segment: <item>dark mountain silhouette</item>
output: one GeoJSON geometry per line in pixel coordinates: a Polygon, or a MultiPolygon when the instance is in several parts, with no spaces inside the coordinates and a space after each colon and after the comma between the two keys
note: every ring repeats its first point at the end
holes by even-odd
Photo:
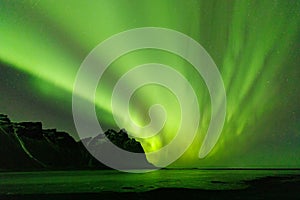
{"type": "MultiPolygon", "coordinates": [[[[7,115],[0,114],[0,170],[5,171],[18,171],[41,170],[61,170],[68,169],[72,170],[79,169],[108,169],[108,167],[96,160],[86,149],[82,142],[98,141],[98,144],[105,143],[109,140],[119,147],[125,150],[137,153],[145,153],[140,143],[135,140],[136,139],[129,138],[127,132],[123,129],[118,132],[111,130],[105,131],[105,136],[101,134],[94,138],[87,138],[81,141],[77,142],[66,132],[60,132],[55,129],[42,129],[42,122],[21,122],[19,123],[11,122],[7,115]]],[[[153,166],[148,163],[145,156],[145,160],[149,165],[149,167],[153,166]]]]}

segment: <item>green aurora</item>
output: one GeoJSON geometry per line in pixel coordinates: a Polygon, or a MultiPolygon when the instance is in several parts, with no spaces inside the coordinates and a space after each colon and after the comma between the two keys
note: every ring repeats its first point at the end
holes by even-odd
{"type": "MultiPolygon", "coordinates": [[[[212,152],[204,159],[198,159],[198,153],[209,124],[211,115],[209,94],[202,78],[196,74],[192,66],[183,59],[170,53],[152,49],[135,51],[121,57],[114,62],[105,73],[102,83],[98,88],[95,102],[99,121],[106,128],[117,128],[112,115],[111,98],[114,85],[123,74],[137,65],[154,62],[172,66],[187,78],[196,92],[201,113],[201,119],[196,139],[185,154],[171,166],[176,167],[300,167],[300,95],[299,82],[300,72],[299,68],[300,58],[300,1],[279,1],[271,0],[243,1],[141,0],[72,1],[68,0],[54,2],[49,0],[37,1],[11,1],[1,0],[0,5],[0,40],[1,82],[0,111],[11,115],[13,119],[25,119],[42,120],[47,127],[57,127],[72,133],[74,137],[78,137],[71,122],[71,106],[73,87],[77,71],[84,59],[93,48],[109,37],[123,31],[140,27],[162,27],[177,30],[193,38],[203,46],[214,60],[222,75],[227,95],[227,115],[222,135],[212,152]],[[38,99],[40,107],[34,103],[31,98],[38,99]],[[18,104],[13,106],[11,102],[18,104]]],[[[138,89],[130,101],[130,112],[135,122],[143,126],[149,122],[148,109],[154,104],[158,103],[164,106],[168,115],[165,126],[157,136],[140,140],[146,152],[154,151],[169,143],[176,132],[180,118],[180,107],[174,95],[165,88],[155,85],[149,85],[138,89]]],[[[94,101],[79,91],[78,95],[87,101],[94,101]]],[[[163,157],[149,160],[154,163],[163,157]]],[[[89,114],[82,110],[83,117],[89,114]]],[[[117,113],[120,117],[123,113],[117,113]]]]}

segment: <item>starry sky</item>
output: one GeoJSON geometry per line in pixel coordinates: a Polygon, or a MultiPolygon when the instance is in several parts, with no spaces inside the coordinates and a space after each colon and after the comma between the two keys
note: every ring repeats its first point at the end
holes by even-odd
{"type": "MultiPolygon", "coordinates": [[[[78,139],[72,116],[72,92],[77,71],[84,59],[94,47],[109,37],[123,31],[140,27],[162,27],[182,32],[200,43],[214,60],[222,76],[227,96],[227,106],[225,123],[221,136],[212,152],[204,159],[198,159],[198,152],[208,127],[211,115],[209,95],[205,83],[200,76],[195,75],[193,68],[185,60],[167,52],[150,49],[133,52],[121,57],[111,64],[104,77],[102,87],[98,87],[95,101],[97,114],[104,129],[113,128],[118,129],[112,115],[110,104],[113,86],[123,73],[129,70],[134,66],[150,62],[162,63],[173,67],[187,78],[196,92],[201,113],[201,119],[195,140],[183,156],[171,165],[175,167],[300,167],[300,68],[300,1],[295,0],[279,1],[274,0],[232,1],[214,0],[210,1],[194,0],[183,1],[179,0],[123,0],[87,1],[67,0],[54,2],[49,0],[8,1],[1,0],[0,8],[0,113],[8,114],[13,121],[42,121],[45,128],[56,128],[70,133],[74,138],[78,139]]],[[[140,125],[146,125],[149,121],[148,110],[150,106],[158,102],[165,106],[168,116],[165,126],[157,136],[141,141],[146,152],[156,151],[172,140],[177,129],[180,111],[178,104],[172,93],[161,87],[150,85],[138,90],[131,99],[130,108],[132,118],[140,125]]],[[[83,109],[82,116],[88,115],[83,109]]],[[[153,163],[162,158],[155,158],[153,163]]]]}

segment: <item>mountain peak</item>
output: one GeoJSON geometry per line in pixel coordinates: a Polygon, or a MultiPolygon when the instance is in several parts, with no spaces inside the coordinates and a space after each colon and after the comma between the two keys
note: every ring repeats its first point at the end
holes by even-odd
{"type": "Polygon", "coordinates": [[[41,122],[11,122],[7,115],[3,114],[0,114],[0,154],[2,158],[0,162],[0,169],[12,171],[17,170],[41,170],[82,169],[107,169],[108,167],[104,165],[94,158],[86,149],[82,142],[94,142],[100,139],[110,140],[112,143],[125,150],[138,153],[145,153],[140,143],[134,139],[129,137],[125,129],[122,129],[118,132],[112,129],[107,130],[104,134],[100,134],[93,138],[89,138],[76,142],[68,133],[58,131],[55,129],[43,129],[41,122]]]}

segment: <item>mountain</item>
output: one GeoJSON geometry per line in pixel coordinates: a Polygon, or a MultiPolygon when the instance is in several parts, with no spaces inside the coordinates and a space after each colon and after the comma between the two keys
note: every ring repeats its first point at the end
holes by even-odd
{"type": "MultiPolygon", "coordinates": [[[[109,139],[112,143],[125,150],[137,153],[145,153],[140,143],[135,140],[136,139],[129,138],[127,132],[123,129],[117,132],[111,129],[93,138],[87,138],[77,142],[67,133],[58,131],[55,129],[43,129],[41,122],[18,122],[20,123],[11,122],[7,115],[0,114],[0,170],[5,171],[19,171],[42,170],[64,170],[68,169],[72,170],[81,169],[108,169],[108,167],[97,160],[89,153],[85,147],[85,145],[105,145],[109,139]]],[[[145,156],[145,163],[149,164],[149,167],[154,168],[147,161],[145,156]]]]}

